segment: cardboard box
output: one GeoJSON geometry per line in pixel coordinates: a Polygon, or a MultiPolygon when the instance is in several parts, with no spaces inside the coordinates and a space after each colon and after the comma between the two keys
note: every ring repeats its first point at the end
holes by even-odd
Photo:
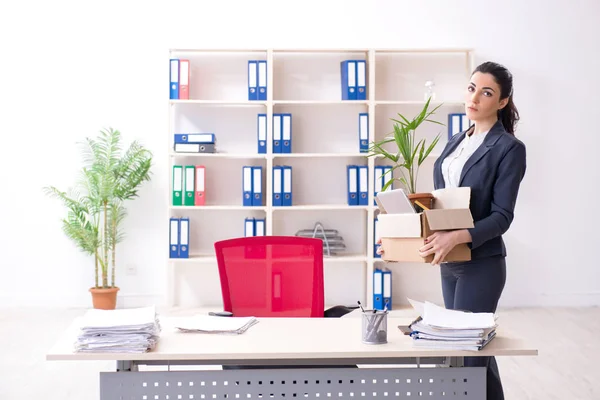
{"type": "MultiPolygon", "coordinates": [[[[378,235],[381,240],[381,245],[383,250],[382,259],[386,261],[399,262],[416,262],[431,263],[434,256],[421,257],[418,250],[425,245],[425,239],[435,232],[440,231],[472,228],[474,225],[472,216],[469,209],[470,197],[471,192],[469,187],[459,187],[433,191],[433,208],[419,213],[404,213],[388,214],[380,202],[377,203],[381,212],[378,217],[378,235]]],[[[471,257],[471,251],[467,243],[458,245],[448,253],[443,261],[449,262],[454,261],[469,261],[471,257]]]]}

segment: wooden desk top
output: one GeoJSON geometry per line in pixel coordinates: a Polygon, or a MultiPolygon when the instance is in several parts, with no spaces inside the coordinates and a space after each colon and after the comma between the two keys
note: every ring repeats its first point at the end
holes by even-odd
{"type": "Polygon", "coordinates": [[[348,360],[353,363],[375,363],[372,361],[390,362],[394,359],[410,357],[497,356],[537,356],[537,350],[499,327],[495,338],[482,350],[478,352],[435,349],[423,349],[413,347],[411,337],[403,335],[397,326],[411,323],[411,318],[391,316],[388,320],[388,343],[381,345],[369,345],[361,343],[361,318],[259,318],[259,322],[240,335],[232,335],[193,333],[183,333],[174,328],[172,318],[160,317],[162,330],[159,342],[153,351],[141,354],[111,353],[74,353],[74,344],[78,333],[79,319],[75,320],[46,356],[46,360],[132,360],[136,361],[161,360],[181,361],[190,360],[212,364],[229,360],[259,360],[276,363],[285,360],[348,360]]]}

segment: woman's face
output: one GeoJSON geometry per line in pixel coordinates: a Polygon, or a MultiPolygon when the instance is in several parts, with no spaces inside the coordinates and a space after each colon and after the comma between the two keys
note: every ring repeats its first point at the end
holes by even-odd
{"type": "Polygon", "coordinates": [[[482,121],[496,118],[498,110],[504,107],[507,103],[508,99],[499,100],[501,92],[499,86],[495,81],[493,75],[486,73],[476,72],[471,78],[470,82],[467,87],[465,94],[465,111],[468,118],[472,121],[482,121]]]}

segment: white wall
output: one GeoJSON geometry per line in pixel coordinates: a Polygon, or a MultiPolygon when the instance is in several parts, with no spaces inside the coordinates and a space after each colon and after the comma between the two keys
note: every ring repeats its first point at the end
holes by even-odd
{"type": "MultiPolygon", "coordinates": [[[[597,115],[600,62],[598,51],[600,3],[595,1],[563,2],[505,0],[501,2],[459,1],[400,2],[396,1],[309,1],[285,2],[241,1],[235,7],[229,2],[166,1],[146,2],[102,1],[86,9],[81,2],[13,1],[0,15],[1,58],[0,67],[0,181],[2,185],[0,235],[0,304],[23,306],[89,306],[87,289],[94,280],[91,259],[79,253],[61,232],[59,218],[64,214],[60,204],[44,196],[40,188],[50,184],[65,188],[72,184],[81,159],[75,143],[109,125],[122,131],[127,142],[138,138],[155,153],[154,179],[141,190],[141,198],[130,204],[126,228],[128,238],[121,248],[119,283],[127,305],[161,300],[164,290],[165,222],[168,186],[166,145],[168,48],[367,47],[475,47],[478,63],[489,59],[505,63],[515,75],[515,100],[523,118],[517,135],[528,145],[528,170],[517,205],[515,222],[506,237],[508,248],[508,280],[501,305],[600,305],[600,275],[596,253],[598,246],[598,216],[585,216],[583,207],[595,204],[600,178],[598,129],[592,120],[597,115]],[[138,268],[135,276],[125,276],[123,269],[129,264],[138,268]]],[[[431,269],[427,277],[412,283],[407,273],[395,285],[395,295],[429,296],[439,299],[437,270],[431,269]]]]}

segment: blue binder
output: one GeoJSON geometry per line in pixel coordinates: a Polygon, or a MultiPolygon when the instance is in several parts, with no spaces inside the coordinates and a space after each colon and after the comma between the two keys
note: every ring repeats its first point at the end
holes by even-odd
{"type": "Polygon", "coordinates": [[[384,307],[387,307],[387,310],[392,310],[392,274],[390,270],[385,269],[382,273],[383,275],[383,299],[384,307]]]}
{"type": "Polygon", "coordinates": [[[169,227],[169,258],[179,258],[179,235],[180,237],[179,228],[179,218],[171,217],[169,227]]]}
{"type": "Polygon", "coordinates": [[[292,206],[293,202],[292,175],[292,166],[282,166],[283,170],[283,195],[282,206],[292,206]]]}
{"type": "Polygon", "coordinates": [[[368,205],[368,166],[358,166],[358,191],[359,195],[358,200],[358,205],[363,206],[368,205]]]}
{"type": "Polygon", "coordinates": [[[252,166],[252,206],[263,206],[262,181],[262,166],[252,166]]]}
{"type": "Polygon", "coordinates": [[[357,100],[357,89],[356,80],[357,76],[356,73],[357,65],[356,61],[352,60],[345,60],[340,63],[341,81],[341,88],[342,100],[357,100]]]}
{"type": "Polygon", "coordinates": [[[379,268],[375,268],[373,272],[373,308],[377,310],[383,310],[384,306],[383,293],[383,273],[379,268]]]}
{"type": "Polygon", "coordinates": [[[292,113],[285,113],[281,115],[281,153],[292,153],[292,113]]]}
{"type": "Polygon", "coordinates": [[[374,222],[374,247],[373,252],[374,250],[373,257],[376,258],[381,258],[381,255],[377,253],[377,249],[381,246],[378,244],[377,243],[377,231],[378,219],[379,218],[375,217],[374,222]]]}
{"type": "Polygon", "coordinates": [[[248,63],[248,100],[258,100],[258,62],[254,60],[249,60],[248,63]]]}
{"type": "Polygon", "coordinates": [[[257,82],[258,89],[258,93],[257,100],[267,100],[267,62],[268,61],[264,60],[257,61],[258,65],[257,82]]]}
{"type": "Polygon", "coordinates": [[[244,236],[246,237],[250,237],[255,236],[255,219],[253,218],[249,218],[249,217],[244,219],[244,236]]]}
{"type": "Polygon", "coordinates": [[[179,143],[192,143],[211,144],[215,144],[216,139],[214,133],[189,133],[185,134],[174,134],[174,143],[178,144],[179,143]]]}
{"type": "Polygon", "coordinates": [[[258,154],[266,154],[267,147],[266,143],[267,139],[267,114],[258,114],[257,123],[257,130],[258,154]]]}
{"type": "Polygon", "coordinates": [[[359,149],[360,153],[367,153],[369,149],[369,144],[370,140],[369,133],[369,118],[368,113],[359,113],[358,127],[359,139],[359,149]]]}
{"type": "Polygon", "coordinates": [[[179,59],[170,59],[170,99],[179,99],[179,69],[180,63],[179,59]]]}
{"type": "Polygon", "coordinates": [[[190,222],[189,217],[181,217],[179,220],[179,258],[189,258],[189,240],[190,222]]]}
{"type": "Polygon", "coordinates": [[[272,200],[273,206],[283,206],[283,166],[273,166],[273,196],[272,200]]]}
{"type": "Polygon", "coordinates": [[[347,165],[347,183],[348,201],[348,205],[354,206],[358,204],[358,166],[354,165],[347,165]]]}
{"type": "Polygon", "coordinates": [[[448,113],[448,140],[450,140],[455,134],[459,133],[468,128],[468,123],[464,127],[463,120],[467,120],[465,113],[448,113]]]}
{"type": "Polygon", "coordinates": [[[356,74],[357,96],[357,100],[366,100],[367,98],[366,72],[366,60],[356,60],[356,74]]]}
{"type": "Polygon", "coordinates": [[[272,149],[273,153],[282,153],[282,137],[283,131],[282,133],[283,125],[283,114],[278,113],[274,113],[272,122],[273,126],[273,138],[272,149]]]}
{"type": "Polygon", "coordinates": [[[243,196],[243,206],[252,206],[253,198],[253,172],[251,166],[243,166],[242,176],[243,196]]]}
{"type": "MultiPolygon", "coordinates": [[[[384,170],[384,166],[375,166],[374,169],[374,197],[376,197],[378,193],[382,190],[384,182],[384,178],[383,176],[384,170]]],[[[374,199],[374,205],[377,205],[376,201],[374,199]]]]}

